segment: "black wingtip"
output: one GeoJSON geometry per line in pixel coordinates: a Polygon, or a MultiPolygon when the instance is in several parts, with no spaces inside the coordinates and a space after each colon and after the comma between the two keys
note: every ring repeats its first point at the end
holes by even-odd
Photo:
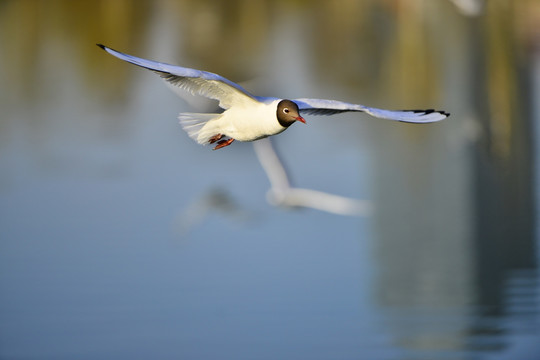
{"type": "Polygon", "coordinates": [[[102,44],[99,43],[95,45],[97,45],[97,46],[104,50],[105,50],[106,47],[102,44]]]}
{"type": "Polygon", "coordinates": [[[450,115],[450,113],[443,111],[436,111],[434,112],[438,112],[438,113],[447,117],[451,116],[450,115]]]}
{"type": "Polygon", "coordinates": [[[434,112],[438,113],[447,117],[450,117],[450,113],[443,111],[436,110],[432,109],[426,109],[422,110],[403,110],[406,111],[410,111],[424,115],[430,114],[434,112]]]}
{"type": "Polygon", "coordinates": [[[415,109],[411,110],[402,110],[405,111],[410,111],[414,113],[423,114],[429,114],[435,112],[441,113],[441,111],[436,111],[433,109],[415,109]]]}

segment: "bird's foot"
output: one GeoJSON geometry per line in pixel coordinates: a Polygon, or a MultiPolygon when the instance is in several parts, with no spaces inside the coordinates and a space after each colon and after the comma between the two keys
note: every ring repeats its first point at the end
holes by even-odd
{"type": "Polygon", "coordinates": [[[215,146],[213,150],[221,149],[222,148],[230,145],[235,139],[231,138],[227,140],[220,140],[216,146],[215,146]]]}
{"type": "Polygon", "coordinates": [[[209,144],[213,144],[219,140],[220,140],[225,136],[222,134],[217,134],[213,136],[208,140],[209,144]]]}

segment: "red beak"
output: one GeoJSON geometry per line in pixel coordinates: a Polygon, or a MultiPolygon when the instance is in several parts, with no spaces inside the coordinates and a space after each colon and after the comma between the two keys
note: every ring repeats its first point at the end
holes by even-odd
{"type": "Polygon", "coordinates": [[[306,122],[304,118],[300,116],[296,117],[295,116],[295,120],[299,121],[305,124],[306,124],[306,122]]]}

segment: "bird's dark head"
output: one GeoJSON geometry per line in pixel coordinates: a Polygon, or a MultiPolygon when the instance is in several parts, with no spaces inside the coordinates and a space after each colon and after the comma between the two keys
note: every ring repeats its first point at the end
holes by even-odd
{"type": "Polygon", "coordinates": [[[299,121],[303,123],[306,123],[305,119],[299,115],[299,109],[297,104],[290,100],[281,100],[277,106],[277,118],[280,125],[284,127],[288,127],[294,123],[294,122],[299,121]]]}

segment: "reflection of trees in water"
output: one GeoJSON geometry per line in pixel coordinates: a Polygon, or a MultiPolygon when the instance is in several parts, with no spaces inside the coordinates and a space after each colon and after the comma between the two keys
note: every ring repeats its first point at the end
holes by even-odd
{"type": "MultiPolygon", "coordinates": [[[[463,128],[471,131],[457,132],[446,123],[426,137],[416,138],[408,152],[400,153],[409,136],[397,130],[390,134],[399,143],[385,152],[383,144],[379,149],[381,167],[394,166],[397,170],[379,169],[380,173],[394,180],[381,187],[377,204],[382,204],[389,215],[380,219],[378,246],[384,269],[381,269],[379,299],[384,306],[431,307],[441,310],[454,307],[476,314],[478,320],[470,323],[470,316],[463,317],[463,323],[455,329],[455,336],[465,330],[476,339],[482,336],[495,336],[489,346],[501,347],[499,335],[509,332],[505,326],[494,332],[494,317],[508,317],[508,280],[520,269],[536,269],[533,199],[534,193],[531,132],[532,120],[528,110],[536,95],[529,92],[531,54],[524,45],[530,41],[531,30],[525,25],[530,17],[523,13],[527,6],[539,8],[531,2],[488,2],[486,6],[485,15],[474,19],[466,19],[445,13],[452,28],[441,33],[440,21],[431,29],[447,42],[428,47],[439,55],[441,70],[449,73],[444,81],[449,112],[455,116],[449,121],[461,122],[463,128]],[[448,140],[449,135],[454,143],[459,136],[465,137],[456,150],[448,140]],[[390,222],[408,211],[416,216],[390,222]]],[[[430,338],[428,326],[418,334],[419,338],[430,338]]],[[[465,337],[456,348],[468,346],[465,337]]],[[[439,339],[431,337],[434,347],[439,339]]],[[[529,281],[527,285],[534,289],[534,282],[529,281]]],[[[391,76],[399,82],[400,76],[391,76]]]]}
{"type": "Polygon", "coordinates": [[[129,67],[113,63],[106,67],[94,66],[100,54],[91,46],[98,41],[116,46],[121,50],[143,56],[149,44],[149,22],[156,16],[169,16],[168,29],[177,34],[177,41],[171,47],[178,48],[191,64],[240,80],[247,76],[259,73],[271,35],[271,25],[290,20],[284,13],[293,13],[307,26],[306,40],[314,54],[309,57],[315,62],[320,80],[347,84],[354,90],[359,88],[358,99],[366,99],[368,87],[373,101],[403,107],[447,104],[441,98],[441,84],[445,84],[445,56],[453,58],[468,55],[474,66],[477,90],[475,103],[489,110],[487,134],[490,149],[502,156],[509,155],[514,132],[520,132],[519,120],[524,118],[521,93],[527,85],[522,72],[528,61],[528,51],[535,36],[539,4],[534,1],[494,1],[486,3],[484,16],[468,19],[457,15],[453,6],[449,1],[429,2],[420,0],[382,1],[374,0],[306,3],[239,0],[235,1],[77,1],[61,0],[45,3],[28,0],[3,2],[0,14],[1,35],[4,50],[1,54],[9,69],[2,75],[19,79],[13,93],[35,90],[34,82],[45,76],[38,66],[38,59],[48,58],[47,51],[66,51],[66,62],[72,56],[87,66],[84,73],[99,94],[105,92],[106,98],[127,92],[129,67]],[[444,48],[455,46],[445,41],[471,41],[467,54],[449,54],[444,48]],[[96,80],[106,73],[112,78],[109,86],[104,87],[96,80]]]}

